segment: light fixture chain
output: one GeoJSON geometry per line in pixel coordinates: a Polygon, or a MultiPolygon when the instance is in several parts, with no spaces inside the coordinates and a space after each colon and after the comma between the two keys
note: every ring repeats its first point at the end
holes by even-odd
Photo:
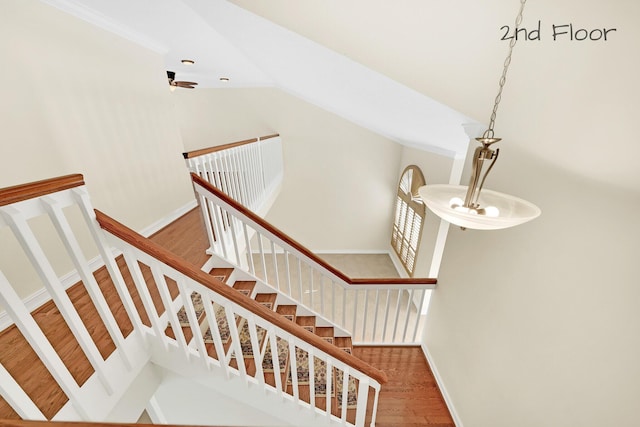
{"type": "Polygon", "coordinates": [[[514,30],[514,34],[510,40],[508,54],[504,62],[502,75],[499,81],[499,90],[495,100],[493,110],[490,119],[489,127],[482,137],[489,138],[493,138],[494,134],[494,127],[498,108],[501,98],[502,93],[506,80],[507,73],[511,60],[513,49],[517,41],[517,31],[523,19],[523,12],[526,0],[521,0],[521,3],[519,11],[515,21],[514,30]]]}

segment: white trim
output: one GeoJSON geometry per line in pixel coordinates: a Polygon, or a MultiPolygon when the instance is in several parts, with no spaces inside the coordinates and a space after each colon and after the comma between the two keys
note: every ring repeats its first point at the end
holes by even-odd
{"type": "Polygon", "coordinates": [[[449,411],[454,423],[456,427],[463,427],[463,424],[453,404],[453,401],[448,393],[443,381],[439,373],[431,355],[424,341],[421,345],[421,348],[426,358],[432,373],[440,391],[449,411]]]}
{"type": "MultiPolygon", "coordinates": [[[[163,218],[146,227],[140,232],[143,236],[148,237],[176,220],[197,206],[197,200],[192,200],[163,218]]],[[[51,296],[44,287],[23,299],[25,305],[29,312],[32,312],[51,300],[51,296]]],[[[61,284],[65,290],[82,280],[76,270],[73,270],[60,277],[61,284]]],[[[0,312],[0,331],[2,331],[14,323],[4,310],[0,312]]],[[[89,261],[89,267],[93,273],[104,265],[99,255],[89,261]]],[[[114,253],[117,257],[120,253],[114,253]]]]}
{"type": "Polygon", "coordinates": [[[197,200],[193,199],[193,200],[175,210],[159,220],[146,227],[140,232],[144,237],[148,237],[153,234],[159,231],[168,225],[198,206],[197,200]]]}
{"type": "Polygon", "coordinates": [[[410,277],[406,271],[395,251],[394,251],[392,247],[387,253],[388,253],[394,265],[394,266],[398,273],[400,277],[404,278],[408,278],[410,277]]]}
{"type": "Polygon", "coordinates": [[[314,250],[312,249],[311,251],[316,254],[355,254],[353,255],[362,254],[389,254],[389,250],[379,249],[372,249],[368,250],[358,249],[333,249],[335,250],[328,249],[314,250]]]}

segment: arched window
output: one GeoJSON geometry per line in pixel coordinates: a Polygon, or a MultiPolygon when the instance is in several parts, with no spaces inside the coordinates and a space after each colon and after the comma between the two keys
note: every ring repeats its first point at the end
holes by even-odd
{"type": "Polygon", "coordinates": [[[418,196],[418,189],[425,184],[424,176],[419,168],[414,165],[410,165],[404,170],[399,183],[397,195],[391,241],[392,246],[406,270],[409,276],[413,276],[415,265],[425,214],[425,206],[422,201],[418,196]]]}

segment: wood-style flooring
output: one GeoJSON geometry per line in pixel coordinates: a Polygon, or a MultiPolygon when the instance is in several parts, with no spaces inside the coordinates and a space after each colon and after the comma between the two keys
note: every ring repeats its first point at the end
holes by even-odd
{"type": "MultiPolygon", "coordinates": [[[[380,427],[403,426],[453,427],[454,424],[420,347],[354,347],[354,354],[370,364],[386,372],[390,381],[381,388],[376,425],[380,427]]],[[[66,402],[67,398],[16,328],[11,327],[0,332],[0,362],[24,388],[47,418],[51,418],[66,402]]],[[[195,209],[153,235],[151,239],[197,266],[203,265],[208,257],[205,253],[208,243],[199,209],[195,209]]],[[[78,383],[82,384],[94,372],[53,304],[47,303],[34,312],[34,317],[56,349],[78,383]]],[[[85,291],[82,285],[74,285],[68,291],[104,358],[112,353],[114,346],[85,291]]],[[[125,336],[131,332],[131,324],[105,271],[101,268],[95,274],[125,336]]],[[[124,265],[121,262],[121,268],[134,297],[144,323],[148,321],[124,265]]],[[[19,419],[18,415],[0,397],[0,419],[19,419]]]]}

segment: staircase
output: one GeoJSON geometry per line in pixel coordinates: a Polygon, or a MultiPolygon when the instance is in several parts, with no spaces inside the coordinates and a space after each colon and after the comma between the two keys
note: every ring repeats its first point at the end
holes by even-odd
{"type": "Polygon", "coordinates": [[[217,160],[202,163],[201,175],[192,175],[210,244],[203,266],[192,264],[92,207],[82,175],[71,175],[0,190],[0,230],[10,241],[8,253],[20,253],[32,275],[21,276],[21,269],[9,268],[7,276],[0,270],[0,304],[13,324],[0,334],[3,343],[11,342],[0,353],[0,415],[29,420],[104,421],[129,421],[152,406],[155,391],[170,372],[272,416],[281,425],[374,425],[380,390],[388,376],[353,355],[354,334],[361,327],[361,339],[383,339],[390,343],[413,344],[421,324],[421,294],[435,285],[434,279],[350,279],[203,179],[207,176],[223,188],[256,203],[269,203],[269,197],[254,197],[264,188],[277,188],[281,175],[265,169],[256,177],[251,166],[273,156],[267,153],[238,152],[241,146],[233,145],[234,155],[216,153],[217,160]],[[18,293],[22,282],[33,280],[41,282],[52,301],[33,313],[18,293]],[[270,254],[275,275],[269,276],[266,259],[270,254]],[[74,267],[73,274],[62,276],[66,264],[74,267]],[[11,357],[15,347],[23,359],[11,357]],[[263,251],[263,241],[267,242],[270,252],[263,251]]]}
{"type": "MultiPolygon", "coordinates": [[[[277,356],[280,384],[284,385],[287,395],[294,397],[292,371],[296,372],[298,398],[307,403],[323,411],[330,407],[332,416],[343,417],[343,407],[347,421],[354,424],[357,405],[358,381],[354,378],[347,379],[347,393],[343,393],[345,380],[344,372],[336,367],[329,371],[324,361],[315,357],[311,366],[309,353],[297,347],[294,353],[290,353],[288,341],[276,337],[275,345],[277,356]],[[291,360],[295,353],[295,362],[291,360]],[[291,369],[294,362],[296,369],[291,369]]],[[[217,268],[210,269],[209,274],[244,296],[253,300],[287,320],[314,334],[323,340],[348,354],[352,354],[352,337],[345,331],[324,320],[271,287],[257,280],[253,280],[241,271],[231,268],[217,268]]],[[[265,383],[273,387],[277,387],[272,346],[266,329],[257,326],[256,337],[260,354],[254,354],[248,320],[236,315],[235,327],[238,331],[238,339],[247,375],[255,377],[257,370],[257,364],[261,364],[265,383]]],[[[236,347],[231,336],[230,327],[222,306],[215,304],[213,310],[216,322],[220,331],[225,356],[233,368],[238,368],[235,356],[236,347]]],[[[193,292],[191,300],[198,322],[196,328],[202,331],[208,354],[215,358],[216,352],[201,296],[193,292]]],[[[180,325],[187,340],[191,339],[191,326],[183,306],[178,313],[180,325]]],[[[169,336],[174,336],[170,325],[165,332],[169,336]]]]}
{"type": "Polygon", "coordinates": [[[254,407],[281,420],[282,424],[327,425],[364,425],[366,418],[373,420],[375,401],[386,375],[349,354],[349,334],[248,273],[212,256],[218,265],[205,272],[91,207],[87,191],[80,174],[0,190],[0,225],[9,227],[17,243],[53,300],[47,311],[57,318],[58,330],[40,319],[42,312],[30,313],[9,277],[0,273],[0,303],[14,322],[17,333],[42,363],[42,376],[52,376],[57,387],[47,391],[61,396],[56,407],[45,407],[50,398],[32,375],[21,375],[21,365],[3,364],[0,373],[0,394],[20,419],[105,421],[127,410],[140,413],[162,379],[161,370],[168,370],[240,401],[251,402],[254,407]],[[89,313],[70,298],[55,270],[61,248],[76,267],[80,281],[77,287],[88,294],[89,313]],[[86,231],[92,238],[102,267],[94,272],[80,245],[73,216],[78,210],[86,231]],[[36,235],[36,221],[50,221],[61,244],[51,252],[36,235]],[[96,327],[88,318],[99,318],[100,327],[96,327]],[[68,348],[73,348],[74,357],[68,355],[68,348]]]}

